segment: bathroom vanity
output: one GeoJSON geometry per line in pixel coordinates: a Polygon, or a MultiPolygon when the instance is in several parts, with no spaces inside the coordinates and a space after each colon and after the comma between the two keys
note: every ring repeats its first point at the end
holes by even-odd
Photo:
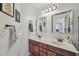
{"type": "MultiPolygon", "coordinates": [[[[30,51],[31,55],[36,56],[76,56],[77,55],[77,51],[74,47],[70,45],[70,47],[69,48],[64,45],[64,49],[61,45],[59,46],[56,45],[56,46],[52,43],[51,43],[44,41],[36,39],[29,39],[29,53],[30,51]],[[72,50],[67,50],[70,49],[72,50]]],[[[69,45],[68,44],[68,46],[69,46],[69,45]]]]}
{"type": "Polygon", "coordinates": [[[58,13],[47,16],[49,15],[46,15],[42,16],[38,19],[36,25],[37,23],[36,28],[37,26],[36,30],[37,28],[36,35],[36,36],[31,35],[33,36],[29,38],[29,52],[32,54],[30,55],[39,56],[74,56],[78,55],[78,51],[77,50],[74,46],[72,42],[66,42],[69,40],[71,41],[71,39],[70,35],[73,36],[72,32],[73,34],[72,28],[73,28],[72,24],[73,26],[73,11],[72,10],[68,10],[66,11],[58,12],[58,13]],[[63,39],[64,41],[63,42],[60,40],[58,39],[63,39]],[[67,38],[64,37],[67,36],[67,38]],[[51,32],[51,36],[50,34],[51,32]],[[60,41],[62,42],[59,42],[60,41]]]}

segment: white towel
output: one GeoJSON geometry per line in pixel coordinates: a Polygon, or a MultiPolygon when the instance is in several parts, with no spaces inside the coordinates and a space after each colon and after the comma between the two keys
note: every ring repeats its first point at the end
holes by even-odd
{"type": "Polygon", "coordinates": [[[15,28],[13,27],[7,27],[8,30],[9,28],[9,34],[10,32],[9,39],[9,48],[11,48],[14,44],[15,43],[17,38],[16,37],[15,28]]]}

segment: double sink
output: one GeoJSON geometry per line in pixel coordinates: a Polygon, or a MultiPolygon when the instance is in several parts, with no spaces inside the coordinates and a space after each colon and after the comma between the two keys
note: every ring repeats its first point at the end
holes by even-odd
{"type": "Polygon", "coordinates": [[[56,45],[60,46],[64,46],[65,44],[64,45],[63,40],[54,38],[53,39],[45,38],[40,38],[38,39],[44,42],[45,42],[56,45]]]}
{"type": "Polygon", "coordinates": [[[52,38],[40,37],[35,36],[37,37],[33,37],[29,38],[32,39],[36,41],[40,42],[53,46],[67,50],[77,53],[78,53],[77,49],[75,47],[72,43],[71,41],[70,43],[60,39],[52,38]]]}

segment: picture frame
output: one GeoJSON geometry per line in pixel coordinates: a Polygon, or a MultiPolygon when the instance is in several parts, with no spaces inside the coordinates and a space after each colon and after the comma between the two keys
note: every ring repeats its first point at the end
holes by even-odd
{"type": "Polygon", "coordinates": [[[19,23],[20,23],[20,13],[16,8],[15,13],[15,21],[19,23]]]}
{"type": "Polygon", "coordinates": [[[14,17],[14,3],[0,3],[0,11],[1,11],[6,14],[12,17],[14,17]]]}

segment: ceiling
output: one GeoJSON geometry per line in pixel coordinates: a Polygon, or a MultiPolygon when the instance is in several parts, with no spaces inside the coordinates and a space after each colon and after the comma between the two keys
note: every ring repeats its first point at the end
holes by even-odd
{"type": "Polygon", "coordinates": [[[48,6],[49,5],[53,5],[53,3],[23,3],[23,5],[31,7],[35,9],[41,9],[48,6]]]}

